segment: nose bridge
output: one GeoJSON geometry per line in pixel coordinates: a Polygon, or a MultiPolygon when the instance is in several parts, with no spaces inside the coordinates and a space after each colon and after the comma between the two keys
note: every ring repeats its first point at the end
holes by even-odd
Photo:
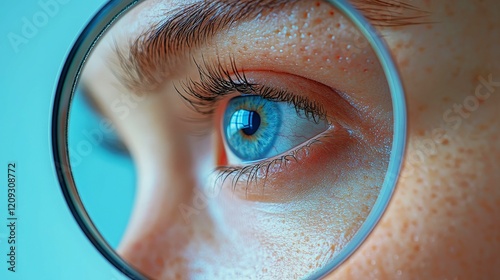
{"type": "Polygon", "coordinates": [[[118,249],[120,256],[151,278],[156,278],[160,277],[164,267],[179,266],[178,270],[182,271],[185,264],[182,260],[183,249],[188,245],[193,230],[194,220],[185,218],[182,214],[182,208],[193,203],[196,193],[197,180],[194,173],[195,168],[187,133],[183,133],[183,126],[178,116],[173,113],[175,105],[167,100],[156,97],[147,97],[139,106],[136,117],[130,120],[135,123],[129,126],[132,130],[126,132],[130,135],[133,156],[137,167],[138,177],[134,207],[130,221],[118,249]]]}

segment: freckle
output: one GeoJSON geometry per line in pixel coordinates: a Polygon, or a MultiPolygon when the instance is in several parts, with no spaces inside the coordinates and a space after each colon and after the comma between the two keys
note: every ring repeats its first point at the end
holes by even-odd
{"type": "Polygon", "coordinates": [[[427,110],[427,106],[425,105],[421,105],[418,107],[418,111],[421,112],[425,112],[427,110]]]}
{"type": "Polygon", "coordinates": [[[402,67],[406,67],[409,66],[409,59],[404,59],[403,61],[402,59],[400,63],[399,63],[402,67]]]}
{"type": "Polygon", "coordinates": [[[442,101],[445,103],[447,103],[451,101],[449,97],[447,96],[446,96],[442,98],[442,101]]]}
{"type": "Polygon", "coordinates": [[[318,24],[322,23],[322,19],[319,18],[314,20],[314,24],[318,24]]]}
{"type": "Polygon", "coordinates": [[[303,18],[308,18],[309,14],[306,12],[303,13],[303,18]]]}
{"type": "Polygon", "coordinates": [[[437,197],[436,193],[431,193],[431,198],[434,199],[437,197]]]}
{"type": "Polygon", "coordinates": [[[321,5],[321,3],[320,2],[316,2],[316,7],[320,7],[321,5]]]}
{"type": "Polygon", "coordinates": [[[449,16],[454,16],[455,12],[454,14],[453,7],[450,5],[446,5],[445,7],[446,15],[449,16]]]}
{"type": "MultiPolygon", "coordinates": [[[[449,144],[449,140],[448,139],[445,139],[441,142],[443,146],[444,144],[445,146],[449,144]]],[[[447,156],[450,157],[449,153],[447,156]]],[[[448,157],[447,159],[449,159],[448,157]]]]}
{"type": "Polygon", "coordinates": [[[426,67],[424,68],[425,72],[430,73],[434,72],[433,71],[433,68],[431,67],[426,67]]]}
{"type": "Polygon", "coordinates": [[[415,181],[420,184],[423,183],[423,179],[421,178],[419,178],[415,181]]]}
{"type": "Polygon", "coordinates": [[[340,26],[340,23],[337,23],[336,26],[338,28],[340,28],[341,24],[340,26]]]}
{"type": "Polygon", "coordinates": [[[425,131],[421,129],[417,131],[417,135],[420,136],[424,136],[425,135],[425,131]]]}
{"type": "Polygon", "coordinates": [[[488,129],[488,126],[484,124],[480,124],[478,127],[480,131],[484,131],[488,129]]]}
{"type": "Polygon", "coordinates": [[[332,16],[336,15],[334,14],[336,13],[332,10],[328,13],[332,16]]]}
{"type": "Polygon", "coordinates": [[[429,24],[427,26],[426,24],[426,29],[430,30],[433,29],[433,25],[429,24]]]}
{"type": "Polygon", "coordinates": [[[403,224],[403,226],[401,230],[401,233],[405,234],[408,229],[409,225],[408,226],[408,221],[405,221],[403,224]]]}
{"type": "Polygon", "coordinates": [[[489,206],[489,203],[485,201],[481,201],[480,204],[482,208],[486,210],[489,214],[493,214],[495,210],[490,204],[489,206]]]}
{"type": "Polygon", "coordinates": [[[448,203],[452,206],[456,206],[457,204],[457,200],[455,198],[451,197],[446,199],[447,203],[448,203]]]}
{"type": "Polygon", "coordinates": [[[413,251],[415,252],[419,252],[420,250],[420,245],[416,244],[415,246],[414,244],[413,251]]]}
{"type": "Polygon", "coordinates": [[[421,53],[425,52],[426,48],[424,47],[420,47],[419,46],[418,51],[421,53]]]}

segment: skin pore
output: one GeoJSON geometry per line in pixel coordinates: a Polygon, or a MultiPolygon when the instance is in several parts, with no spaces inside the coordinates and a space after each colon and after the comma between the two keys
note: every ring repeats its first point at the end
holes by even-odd
{"type": "MultiPolygon", "coordinates": [[[[129,42],[165,13],[172,13],[181,1],[146,1],[130,12],[113,27],[93,53],[82,75],[82,80],[105,116],[113,121],[136,163],[139,175],[137,205],[119,251],[124,258],[153,278],[217,277],[240,278],[256,276],[296,278],[321,266],[349,240],[369,211],[376,197],[387,163],[387,138],[392,134],[390,100],[378,65],[365,63],[376,59],[368,49],[353,56],[353,51],[336,52],[339,42],[352,41],[354,31],[325,3],[303,1],[272,13],[259,23],[246,21],[214,37],[212,42],[186,56],[179,55],[172,70],[162,72],[162,78],[148,78],[147,95],[143,86],[129,81],[137,75],[110,71],[109,62],[120,65],[115,48],[123,51],[129,42]],[[239,184],[213,188],[206,182],[215,161],[214,148],[218,140],[211,136],[190,136],[191,132],[214,127],[214,122],[179,122],[179,116],[189,119],[200,119],[200,114],[189,108],[177,92],[187,77],[201,81],[195,62],[207,69],[220,62],[225,69],[231,69],[232,57],[251,82],[270,84],[280,88],[294,83],[308,89],[295,93],[307,95],[324,106],[332,126],[321,143],[297,152],[298,162],[291,161],[287,167],[275,166],[283,171],[251,185],[239,184]],[[126,114],[108,105],[121,98],[129,98],[132,109],[126,114]],[[323,98],[324,86],[339,89],[323,98]],[[350,59],[349,63],[332,59],[340,56],[350,59]],[[179,205],[188,206],[180,215],[179,205]]],[[[451,3],[424,1],[406,1],[429,14],[425,21],[430,23],[379,28],[387,41],[401,72],[406,91],[409,115],[409,144],[402,175],[388,210],[369,238],[349,260],[330,275],[331,279],[464,279],[500,276],[497,253],[500,249],[500,228],[496,215],[500,202],[500,192],[494,183],[500,179],[494,171],[500,162],[499,141],[498,92],[487,95],[488,89],[500,91],[498,83],[483,84],[481,96],[471,99],[482,79],[500,81],[500,54],[494,50],[499,41],[500,20],[493,1],[455,1],[451,3]]],[[[220,116],[224,100],[213,116],[220,116]]]]}

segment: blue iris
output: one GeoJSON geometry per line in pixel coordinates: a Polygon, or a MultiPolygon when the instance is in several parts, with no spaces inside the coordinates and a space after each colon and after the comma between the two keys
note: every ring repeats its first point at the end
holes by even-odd
{"type": "Polygon", "coordinates": [[[281,154],[307,141],[322,132],[328,129],[328,124],[325,120],[313,121],[306,117],[305,111],[301,109],[297,109],[294,105],[287,102],[278,102],[265,99],[257,95],[245,95],[232,98],[228,103],[224,113],[222,129],[224,133],[227,148],[242,162],[248,162],[261,160],[281,154]]]}
{"type": "Polygon", "coordinates": [[[233,98],[228,103],[224,117],[224,126],[226,141],[230,149],[236,156],[245,161],[253,161],[258,160],[267,154],[272,147],[276,139],[275,135],[279,131],[281,120],[281,113],[275,102],[271,102],[256,95],[242,96],[233,98]]]}

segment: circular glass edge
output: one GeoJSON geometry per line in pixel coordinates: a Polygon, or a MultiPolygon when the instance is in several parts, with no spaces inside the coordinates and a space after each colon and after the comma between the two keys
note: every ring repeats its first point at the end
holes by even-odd
{"type": "Polygon", "coordinates": [[[403,161],[405,150],[407,134],[407,114],[405,96],[404,90],[399,73],[387,45],[378,32],[359,11],[355,8],[346,0],[326,0],[347,17],[361,32],[365,37],[376,54],[384,72],[388,83],[392,101],[393,113],[393,138],[390,158],[385,178],[381,189],[377,199],[368,216],[360,228],[348,243],[331,262],[324,267],[310,275],[305,279],[321,279],[329,274],[347,260],[364,242],[381,219],[391,199],[397,184],[403,161]]]}
{"type": "MultiPolygon", "coordinates": [[[[112,24],[127,11],[142,0],[115,1],[111,0],[97,12],[73,45],[62,70],[59,79],[54,100],[52,120],[52,147],[57,176],[67,203],[78,224],[87,237],[100,253],[114,266],[126,276],[135,279],[148,279],[122,259],[110,245],[103,238],[88,215],[79,196],[71,172],[67,147],[67,122],[69,115],[69,108],[81,70],[87,58],[96,43],[112,24]]],[[[320,279],[329,274],[349,258],[365,240],[377,224],[384,213],[392,197],[401,168],[406,144],[407,118],[405,96],[399,73],[386,44],[368,21],[349,3],[345,0],[324,0],[336,8],[348,18],[361,32],[367,39],[374,50],[384,71],[391,93],[393,112],[394,131],[390,159],[384,182],[378,197],[367,218],[355,235],[333,260],[324,267],[306,277],[306,279],[320,279]]]]}
{"type": "Polygon", "coordinates": [[[89,55],[100,38],[108,29],[111,25],[132,7],[140,1],[136,0],[121,1],[117,0],[111,0],[102,6],[82,31],[73,45],[66,59],[60,74],[54,99],[53,107],[51,133],[54,163],[59,183],[68,206],[78,224],[86,236],[100,253],[118,270],[131,279],[146,280],[148,279],[121,258],[111,246],[107,243],[93,223],[86,210],[79,196],[71,171],[67,144],[68,140],[67,134],[70,104],[74,94],[81,70],[89,55]]]}

